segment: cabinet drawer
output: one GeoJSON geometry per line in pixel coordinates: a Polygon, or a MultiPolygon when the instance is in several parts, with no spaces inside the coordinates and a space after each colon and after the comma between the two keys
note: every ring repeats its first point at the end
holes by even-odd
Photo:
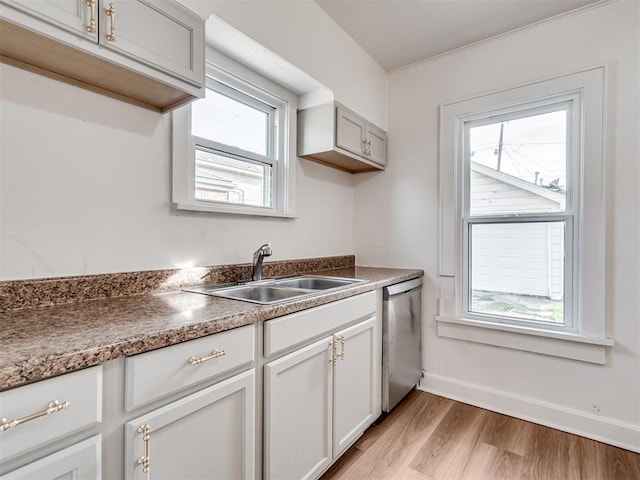
{"type": "Polygon", "coordinates": [[[264,356],[269,357],[322,335],[328,334],[343,326],[376,312],[376,292],[369,292],[339,301],[265,322],[264,329],[264,356]]]}
{"type": "Polygon", "coordinates": [[[42,381],[0,393],[0,417],[9,421],[34,417],[4,431],[0,431],[0,463],[73,433],[101,422],[102,398],[102,366],[87,369],[42,381]],[[34,415],[45,411],[55,400],[61,405],[68,401],[68,406],[57,411],[39,416],[34,415]]]}
{"type": "Polygon", "coordinates": [[[126,359],[126,383],[125,406],[128,411],[211,378],[216,377],[245,365],[249,365],[254,361],[255,341],[255,325],[250,325],[131,357],[126,359]]]}

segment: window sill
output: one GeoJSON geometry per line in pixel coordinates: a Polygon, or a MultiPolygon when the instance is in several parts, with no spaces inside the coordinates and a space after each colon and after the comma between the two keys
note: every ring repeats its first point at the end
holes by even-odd
{"type": "Polygon", "coordinates": [[[240,207],[236,206],[220,206],[208,204],[183,203],[179,202],[175,204],[177,210],[215,213],[224,214],[241,215],[265,217],[273,217],[287,219],[294,219],[298,218],[295,214],[280,212],[263,208],[240,207]]]}
{"type": "Polygon", "coordinates": [[[497,323],[438,316],[436,319],[438,336],[526,351],[603,365],[606,363],[607,347],[614,346],[614,340],[607,338],[591,337],[578,334],[536,329],[526,327],[506,325],[497,323]]]}

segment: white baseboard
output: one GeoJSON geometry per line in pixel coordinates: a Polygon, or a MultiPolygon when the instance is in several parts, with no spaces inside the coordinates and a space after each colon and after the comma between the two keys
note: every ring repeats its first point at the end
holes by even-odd
{"type": "Polygon", "coordinates": [[[640,453],[640,428],[635,425],[619,422],[533,399],[438,375],[423,372],[423,377],[417,389],[493,411],[585,437],[635,452],[640,453]]]}

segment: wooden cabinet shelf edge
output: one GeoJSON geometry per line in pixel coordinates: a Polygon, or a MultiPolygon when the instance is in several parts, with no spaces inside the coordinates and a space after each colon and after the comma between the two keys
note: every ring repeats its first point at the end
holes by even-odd
{"type": "Polygon", "coordinates": [[[174,2],[163,2],[163,8],[171,8],[168,12],[152,9],[142,2],[131,3],[147,11],[146,22],[141,23],[128,38],[121,34],[111,45],[105,40],[100,0],[98,0],[95,13],[99,31],[97,36],[88,34],[82,29],[73,32],[74,27],[88,25],[87,6],[81,0],[75,25],[68,25],[44,12],[31,11],[21,0],[0,0],[0,61],[101,94],[156,111],[165,112],[196,99],[204,96],[204,20],[174,2]],[[161,56],[148,48],[154,38],[146,33],[153,30],[154,15],[158,15],[159,20],[182,30],[182,49],[173,54],[176,58],[169,60],[163,66],[161,56]],[[180,16],[173,22],[171,15],[180,16]],[[137,46],[136,41],[146,42],[137,46]],[[142,56],[147,51],[148,59],[142,56]]]}

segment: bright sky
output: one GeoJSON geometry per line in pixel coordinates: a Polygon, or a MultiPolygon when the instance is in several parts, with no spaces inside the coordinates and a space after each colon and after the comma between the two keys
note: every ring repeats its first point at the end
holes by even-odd
{"type": "Polygon", "coordinates": [[[207,88],[205,98],[192,103],[192,134],[203,138],[238,147],[258,154],[267,155],[267,141],[268,115],[261,111],[241,103],[207,88]]]}
{"type": "MultiPolygon", "coordinates": [[[[535,172],[539,172],[538,179],[542,179],[544,185],[548,185],[553,179],[560,178],[559,185],[566,188],[566,110],[562,110],[504,122],[503,146],[500,171],[533,183],[536,177],[535,172]]],[[[471,160],[491,168],[497,169],[498,150],[501,122],[470,128],[470,140],[471,160]]]]}

